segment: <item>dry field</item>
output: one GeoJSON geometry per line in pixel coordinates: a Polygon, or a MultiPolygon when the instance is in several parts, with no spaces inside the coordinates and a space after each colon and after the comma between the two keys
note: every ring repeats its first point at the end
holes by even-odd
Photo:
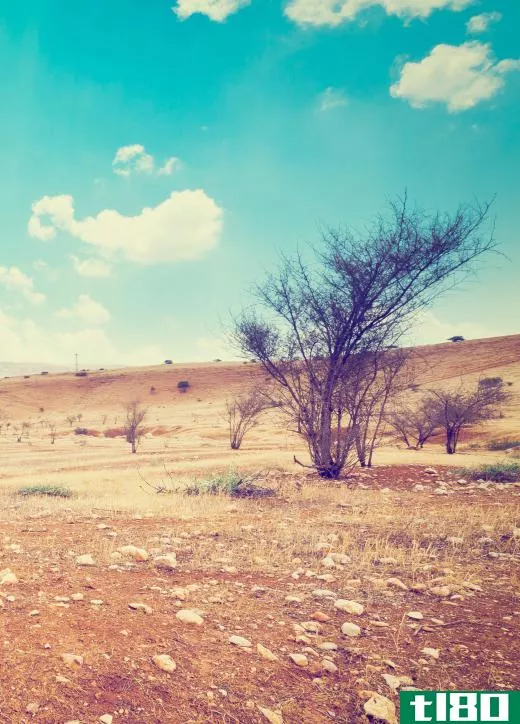
{"type": "Polygon", "coordinates": [[[465,435],[459,455],[446,457],[438,441],[418,453],[401,449],[391,441],[376,454],[376,467],[337,484],[326,484],[292,465],[293,455],[304,456],[301,443],[273,419],[266,419],[236,453],[226,447],[225,399],[262,374],[255,364],[214,364],[97,372],[86,378],[58,375],[0,380],[0,410],[4,413],[0,438],[0,610],[2,658],[0,697],[0,722],[7,722],[158,722],[394,722],[399,686],[432,689],[519,689],[520,621],[520,485],[464,483],[456,468],[505,458],[485,448],[487,440],[520,434],[520,336],[422,348],[414,353],[421,383],[454,385],[462,378],[501,375],[515,394],[503,417],[465,435]],[[181,489],[191,479],[233,469],[259,471],[277,495],[267,500],[235,500],[221,496],[186,496],[181,489]],[[121,427],[124,403],[138,398],[148,406],[147,434],[137,455],[132,456],[124,439],[105,437],[104,431],[121,427]],[[72,498],[22,497],[15,492],[24,485],[64,485],[74,493],[72,498]],[[181,490],[159,496],[146,484],[164,482],[181,490]],[[163,654],[176,662],[173,671],[160,669],[163,654]],[[31,424],[20,444],[15,439],[24,421],[31,424]],[[190,390],[183,394],[176,389],[179,380],[190,380],[190,390]],[[48,423],[56,425],[57,439],[51,444],[48,423]],[[88,428],[89,436],[73,434],[77,425],[88,428]],[[247,647],[229,641],[234,635],[247,640],[247,647]]]}

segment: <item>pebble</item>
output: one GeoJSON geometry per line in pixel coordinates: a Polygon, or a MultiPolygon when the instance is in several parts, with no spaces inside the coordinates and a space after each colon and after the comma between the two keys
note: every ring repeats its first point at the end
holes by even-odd
{"type": "Polygon", "coordinates": [[[96,563],[92,555],[88,554],[83,554],[85,555],[80,555],[76,557],[75,561],[76,565],[81,566],[88,566],[86,567],[96,566],[96,563]]]}
{"type": "Polygon", "coordinates": [[[302,654],[295,653],[291,653],[293,654],[289,654],[289,658],[298,666],[301,667],[307,667],[309,662],[307,656],[306,656],[302,654]]]}
{"type": "Polygon", "coordinates": [[[272,662],[276,662],[280,660],[277,655],[276,655],[270,650],[262,645],[263,644],[257,643],[257,651],[262,658],[272,662]]]}
{"type": "Polygon", "coordinates": [[[396,709],[393,702],[380,694],[374,693],[368,701],[364,705],[364,709],[365,713],[374,718],[388,724],[397,724],[396,709]]]}
{"type": "Polygon", "coordinates": [[[145,549],[137,547],[133,545],[128,545],[120,548],[119,553],[128,558],[130,558],[137,562],[145,562],[149,560],[149,553],[145,549]]]}
{"type": "Polygon", "coordinates": [[[352,637],[358,637],[361,633],[361,629],[358,625],[349,622],[345,622],[341,627],[341,631],[345,636],[352,637]]]}
{"type": "Polygon", "coordinates": [[[170,571],[176,569],[177,565],[176,554],[174,553],[170,553],[160,556],[154,559],[154,565],[157,569],[170,571]]]}
{"type": "Polygon", "coordinates": [[[364,610],[364,605],[352,600],[338,599],[334,602],[334,606],[336,609],[346,613],[357,615],[363,614],[364,610]]]}
{"type": "Polygon", "coordinates": [[[411,611],[406,614],[408,618],[415,620],[423,620],[424,617],[422,613],[418,611],[411,611]]]}
{"type": "Polygon", "coordinates": [[[204,618],[194,611],[189,609],[180,609],[176,614],[177,619],[184,623],[200,626],[204,623],[204,618]]]}
{"type": "Polygon", "coordinates": [[[152,660],[155,665],[160,669],[168,673],[173,673],[176,669],[177,666],[175,661],[168,655],[164,654],[159,655],[155,655],[152,660]]]}
{"type": "Polygon", "coordinates": [[[229,639],[229,643],[230,643],[239,647],[244,648],[249,648],[253,645],[252,644],[249,640],[243,637],[235,635],[232,635],[229,639]]]}

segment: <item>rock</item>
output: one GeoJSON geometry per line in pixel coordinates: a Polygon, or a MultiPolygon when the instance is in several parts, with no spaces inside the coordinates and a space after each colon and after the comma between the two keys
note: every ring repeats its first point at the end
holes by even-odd
{"type": "Polygon", "coordinates": [[[34,702],[30,702],[26,707],[25,712],[33,716],[36,715],[40,707],[39,703],[34,702]]]}
{"type": "Polygon", "coordinates": [[[428,467],[424,469],[424,473],[430,475],[435,476],[439,475],[438,471],[432,467],[428,467]]]}
{"type": "Polygon", "coordinates": [[[424,617],[422,613],[418,611],[411,611],[406,614],[408,618],[415,620],[423,620],[424,617]]]}
{"type": "Polygon", "coordinates": [[[258,705],[258,709],[267,720],[271,724],[283,724],[283,717],[280,713],[258,705]]]}
{"type": "Polygon", "coordinates": [[[150,614],[154,611],[151,607],[146,604],[138,602],[132,602],[128,604],[128,605],[130,609],[135,610],[142,611],[147,614],[150,614]]]}
{"type": "Polygon", "coordinates": [[[326,556],[321,560],[321,564],[322,566],[327,568],[331,568],[335,567],[335,563],[333,558],[330,556],[326,556]]]}
{"type": "Polygon", "coordinates": [[[271,662],[275,662],[279,661],[279,657],[267,648],[262,645],[263,644],[257,643],[257,651],[261,657],[271,662]]]}
{"type": "Polygon", "coordinates": [[[232,635],[229,639],[229,643],[242,648],[249,648],[253,645],[252,644],[249,640],[243,637],[235,635],[232,635]]]}
{"type": "Polygon", "coordinates": [[[336,593],[328,589],[314,589],[312,592],[313,597],[318,598],[334,598],[336,597],[336,593]]]}
{"type": "Polygon", "coordinates": [[[347,565],[351,563],[351,559],[348,555],[341,553],[331,553],[330,556],[333,560],[334,562],[339,564],[342,565],[347,565]]]}
{"type": "Polygon", "coordinates": [[[395,693],[400,688],[401,682],[399,677],[391,674],[382,674],[383,678],[391,690],[395,693]]]}
{"type": "Polygon", "coordinates": [[[400,579],[395,577],[391,577],[391,578],[386,579],[386,585],[392,587],[407,591],[409,589],[407,585],[403,583],[400,579]]]}
{"type": "Polygon", "coordinates": [[[317,621],[324,623],[325,623],[331,620],[330,616],[321,611],[317,611],[312,614],[311,615],[311,619],[317,621]]]}
{"type": "Polygon", "coordinates": [[[309,662],[307,656],[306,656],[302,654],[295,653],[291,653],[293,654],[289,654],[289,658],[293,661],[293,663],[300,667],[307,667],[309,662]]]}
{"type": "Polygon", "coordinates": [[[342,634],[349,637],[358,637],[361,633],[361,629],[357,624],[346,622],[342,625],[341,630],[342,634]]]}
{"type": "Polygon", "coordinates": [[[160,556],[154,559],[154,565],[157,569],[169,571],[175,570],[177,566],[176,553],[169,553],[162,556],[160,556]]]}
{"type": "Polygon", "coordinates": [[[321,665],[323,669],[323,670],[329,673],[337,673],[338,669],[338,667],[329,659],[324,659],[321,661],[321,665]]]}
{"type": "Polygon", "coordinates": [[[440,654],[440,650],[435,648],[424,647],[420,652],[436,660],[439,658],[440,654]]]}
{"type": "Polygon", "coordinates": [[[322,627],[320,623],[315,621],[305,621],[300,624],[305,631],[310,633],[317,634],[321,631],[322,627]]]}
{"type": "Polygon", "coordinates": [[[100,715],[99,720],[100,724],[112,724],[113,720],[113,716],[109,714],[105,714],[101,716],[100,715]]]}
{"type": "Polygon", "coordinates": [[[394,703],[387,698],[379,694],[375,693],[371,697],[364,705],[364,709],[365,713],[374,718],[388,724],[397,724],[396,709],[394,703]]]}
{"type": "Polygon", "coordinates": [[[83,665],[83,656],[69,653],[65,653],[60,656],[64,664],[71,668],[79,667],[83,665]]]}
{"type": "Polygon", "coordinates": [[[0,585],[7,585],[14,584],[18,583],[18,579],[16,575],[8,568],[1,570],[0,573],[0,585]]]}
{"type": "Polygon", "coordinates": [[[192,610],[188,609],[180,609],[176,614],[176,618],[184,623],[200,626],[204,623],[204,619],[199,614],[192,610]]]}
{"type": "Polygon", "coordinates": [[[338,610],[347,613],[357,615],[363,614],[364,610],[363,605],[353,600],[337,599],[334,603],[334,607],[338,610]]]}
{"type": "Polygon", "coordinates": [[[446,585],[444,586],[435,586],[429,589],[430,593],[439,597],[449,597],[452,592],[450,587],[446,585]]]}
{"type": "Polygon", "coordinates": [[[325,641],[318,645],[318,649],[325,651],[336,651],[338,648],[337,644],[333,642],[325,641]]]}
{"type": "Polygon", "coordinates": [[[176,669],[177,666],[175,661],[168,655],[164,654],[153,656],[152,660],[156,667],[168,673],[173,673],[176,669]]]}
{"type": "Polygon", "coordinates": [[[458,545],[462,545],[464,541],[463,537],[459,537],[451,536],[446,539],[448,543],[455,546],[458,545]]]}
{"type": "Polygon", "coordinates": [[[137,562],[144,562],[149,560],[149,553],[145,549],[137,547],[133,545],[128,545],[120,548],[119,551],[124,557],[129,558],[137,562]]]}
{"type": "Polygon", "coordinates": [[[92,555],[88,554],[83,554],[85,555],[80,555],[76,557],[75,561],[76,565],[81,566],[88,566],[86,567],[96,566],[96,563],[92,555]]]}

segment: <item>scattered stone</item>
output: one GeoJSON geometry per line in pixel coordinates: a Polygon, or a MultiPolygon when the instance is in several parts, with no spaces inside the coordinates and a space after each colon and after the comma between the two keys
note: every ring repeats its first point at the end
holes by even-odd
{"type": "Polygon", "coordinates": [[[363,614],[364,610],[363,605],[353,600],[337,599],[334,603],[334,607],[338,610],[347,613],[357,615],[363,614]]]}
{"type": "Polygon", "coordinates": [[[76,565],[89,567],[96,566],[96,563],[92,555],[88,554],[83,554],[85,555],[80,555],[76,557],[75,561],[76,565]]]}
{"type": "Polygon", "coordinates": [[[320,623],[315,621],[305,621],[300,624],[305,631],[310,633],[317,634],[321,631],[322,627],[320,623]]]}
{"type": "Polygon", "coordinates": [[[335,563],[334,559],[330,556],[327,556],[322,559],[321,564],[324,567],[329,568],[333,568],[335,567],[335,563]]]}
{"type": "Polygon", "coordinates": [[[176,669],[177,666],[175,661],[168,655],[164,654],[153,656],[152,660],[155,665],[160,669],[168,673],[173,673],[176,669]]]}
{"type": "Polygon", "coordinates": [[[422,613],[418,611],[411,611],[406,614],[408,618],[415,620],[423,620],[424,617],[422,613]]]}
{"type": "Polygon", "coordinates": [[[61,655],[62,662],[70,668],[73,668],[82,666],[84,660],[81,655],[72,654],[68,653],[65,653],[61,655]]]}
{"type": "Polygon", "coordinates": [[[270,650],[262,645],[263,644],[257,643],[257,651],[261,657],[271,662],[275,662],[279,661],[279,657],[270,650]]]}
{"type": "Polygon", "coordinates": [[[302,654],[292,653],[293,654],[289,654],[289,658],[298,666],[304,668],[302,667],[307,667],[309,662],[307,656],[306,656],[302,654]]]}
{"type": "Polygon", "coordinates": [[[361,633],[361,629],[358,625],[349,622],[345,622],[341,627],[341,631],[345,636],[352,637],[358,637],[361,633]]]}
{"type": "Polygon", "coordinates": [[[149,553],[145,549],[137,547],[133,545],[128,545],[120,548],[119,551],[124,557],[129,558],[137,562],[145,562],[149,560],[149,553]]]}
{"type": "Polygon", "coordinates": [[[324,623],[325,623],[331,620],[331,617],[323,612],[319,611],[317,611],[312,614],[311,615],[311,619],[324,623]]]}
{"type": "Polygon", "coordinates": [[[428,467],[424,469],[424,473],[430,475],[434,476],[438,476],[439,474],[437,470],[432,467],[428,467]]]}
{"type": "Polygon", "coordinates": [[[253,645],[252,644],[249,640],[243,637],[235,635],[232,635],[229,639],[229,643],[230,643],[239,647],[244,648],[249,648],[253,645]]]}
{"type": "Polygon", "coordinates": [[[393,577],[386,579],[386,581],[387,586],[388,586],[397,588],[401,590],[409,590],[408,586],[398,578],[394,577],[393,577]]]}
{"type": "Polygon", "coordinates": [[[368,701],[364,705],[364,709],[365,713],[374,718],[387,723],[388,724],[397,724],[396,709],[394,703],[387,698],[375,692],[368,701]]]}
{"type": "Polygon", "coordinates": [[[39,704],[35,702],[30,702],[26,707],[25,712],[33,716],[35,716],[39,710],[40,706],[39,704]]]}
{"type": "Polygon", "coordinates": [[[321,662],[321,667],[322,665],[323,670],[329,673],[337,673],[338,669],[338,667],[329,659],[324,658],[321,662]]]}
{"type": "Polygon", "coordinates": [[[283,724],[283,719],[282,714],[269,709],[258,705],[258,709],[267,720],[271,724],[283,724]]]}
{"type": "Polygon", "coordinates": [[[135,610],[142,611],[147,614],[151,614],[154,610],[148,605],[143,603],[137,602],[132,602],[128,604],[128,605],[130,609],[135,610]]]}
{"type": "Polygon", "coordinates": [[[440,650],[435,648],[424,647],[420,652],[436,660],[439,658],[440,654],[440,650]]]}
{"type": "Polygon", "coordinates": [[[439,597],[440,597],[444,598],[449,596],[452,592],[451,588],[449,586],[445,585],[446,586],[435,586],[429,589],[430,593],[439,597]]]}
{"type": "Polygon", "coordinates": [[[177,619],[184,623],[200,626],[204,623],[204,619],[199,614],[192,610],[188,609],[180,609],[176,614],[177,619]]]}
{"type": "Polygon", "coordinates": [[[154,559],[154,565],[157,569],[169,571],[175,570],[177,566],[176,553],[169,553],[162,556],[160,556],[154,559]]]}
{"type": "Polygon", "coordinates": [[[113,720],[113,716],[109,714],[105,714],[101,716],[100,715],[99,720],[100,724],[112,724],[113,720]]]}
{"type": "Polygon", "coordinates": [[[14,584],[18,583],[18,579],[16,575],[8,568],[0,571],[0,585],[5,585],[14,584]]]}
{"type": "Polygon", "coordinates": [[[399,677],[391,674],[382,674],[383,678],[391,690],[395,693],[400,688],[401,682],[399,677]]]}

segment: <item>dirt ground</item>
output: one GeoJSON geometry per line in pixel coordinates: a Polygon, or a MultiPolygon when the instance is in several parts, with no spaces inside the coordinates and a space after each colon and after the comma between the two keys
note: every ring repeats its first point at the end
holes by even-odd
{"type": "Polygon", "coordinates": [[[520,689],[519,657],[520,589],[520,484],[468,484],[457,468],[505,458],[486,449],[487,440],[519,433],[520,336],[470,348],[444,344],[423,353],[425,383],[457,384],[463,371],[468,379],[500,373],[516,393],[503,418],[467,433],[458,456],[445,456],[439,440],[422,451],[405,451],[389,438],[376,455],[376,468],[329,485],[293,464],[293,455],[305,455],[300,442],[273,419],[264,420],[238,452],[227,449],[223,402],[261,374],[255,365],[220,364],[96,373],[85,379],[63,374],[1,381],[0,406],[4,413],[0,435],[0,722],[102,722],[195,724],[201,722],[370,722],[364,706],[375,692],[397,705],[399,688],[488,690],[520,689]],[[219,496],[188,496],[180,490],[189,479],[232,469],[256,471],[277,496],[263,500],[236,500],[219,496]],[[148,405],[148,432],[137,455],[131,455],[124,439],[105,437],[104,431],[121,426],[123,402],[139,397],[148,405]],[[22,497],[17,491],[24,485],[49,484],[70,488],[71,498],[22,497]],[[177,668],[167,673],[153,661],[159,655],[171,656],[177,668]],[[159,495],[149,486],[163,482],[180,491],[159,495]],[[199,623],[186,623],[175,615],[186,608],[199,623]],[[183,395],[176,388],[179,379],[190,379],[191,389],[183,395]],[[168,571],[156,559],[176,553],[168,571]],[[250,646],[231,644],[232,635],[246,638],[250,646]],[[49,422],[56,426],[56,440],[51,443],[49,422]],[[75,435],[76,426],[88,428],[89,435],[75,435]],[[82,565],[80,556],[92,556],[91,565],[82,565]],[[17,443],[24,421],[30,424],[17,443]]]}

